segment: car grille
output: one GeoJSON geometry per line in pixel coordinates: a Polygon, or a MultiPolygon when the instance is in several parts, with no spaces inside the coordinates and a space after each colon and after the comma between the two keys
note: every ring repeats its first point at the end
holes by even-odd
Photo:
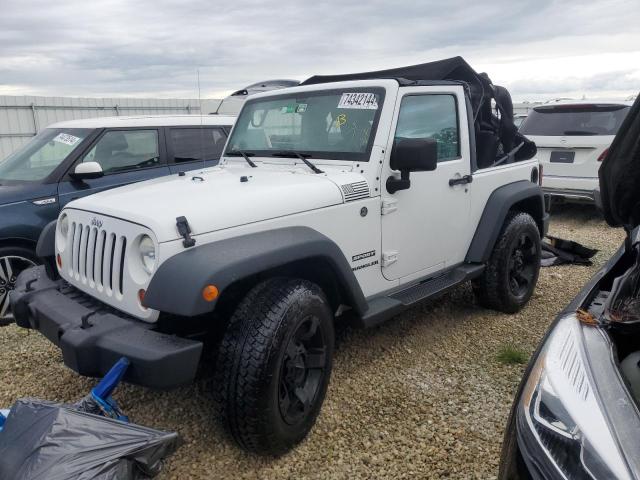
{"type": "Polygon", "coordinates": [[[143,270],[141,263],[136,256],[139,239],[145,234],[154,240],[154,233],[144,226],[124,220],[88,211],[71,208],[65,208],[62,214],[67,216],[69,225],[64,242],[60,237],[60,231],[56,232],[56,249],[58,256],[59,271],[62,278],[77,289],[114,308],[140,319],[152,322],[157,320],[158,311],[142,307],[139,293],[146,290],[151,279],[143,270]]]}
{"type": "Polygon", "coordinates": [[[100,289],[105,289],[108,294],[115,293],[119,295],[123,295],[124,270],[127,240],[125,236],[119,235],[94,226],[85,225],[79,222],[72,222],[70,226],[70,237],[72,245],[71,269],[76,279],[86,282],[92,287],[96,286],[100,289]]]}

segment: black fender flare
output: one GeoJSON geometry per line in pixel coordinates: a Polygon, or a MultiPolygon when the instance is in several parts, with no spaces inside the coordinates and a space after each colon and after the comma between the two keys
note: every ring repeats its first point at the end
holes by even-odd
{"type": "Polygon", "coordinates": [[[38,257],[43,259],[55,256],[55,234],[56,230],[57,220],[54,220],[47,224],[42,231],[39,237],[36,247],[36,254],[38,257]]]}
{"type": "Polygon", "coordinates": [[[364,295],[346,258],[338,246],[326,236],[308,227],[295,226],[243,235],[187,249],[163,262],[153,276],[144,297],[144,306],[171,314],[190,317],[213,311],[216,302],[206,302],[201,294],[206,285],[215,285],[222,294],[227,287],[236,282],[263,272],[298,261],[309,259],[322,259],[328,263],[336,277],[351,307],[360,314],[367,310],[367,304],[364,295]]]}
{"type": "Polygon", "coordinates": [[[524,211],[532,215],[538,226],[541,237],[546,234],[549,216],[545,209],[544,195],[540,186],[527,180],[521,180],[502,186],[493,191],[486,204],[465,259],[466,263],[483,263],[488,261],[496,241],[502,229],[505,220],[511,208],[519,202],[522,206],[524,211]]]}

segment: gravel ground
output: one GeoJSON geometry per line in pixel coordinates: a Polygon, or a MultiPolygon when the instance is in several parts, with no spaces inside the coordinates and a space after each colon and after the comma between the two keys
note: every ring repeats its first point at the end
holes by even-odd
{"type": "MultiPolygon", "coordinates": [[[[127,385],[118,390],[116,397],[134,422],[179,432],[186,442],[169,461],[160,479],[166,479],[367,478],[492,478],[496,477],[502,435],[508,412],[524,366],[500,364],[495,357],[501,347],[511,343],[530,355],[555,315],[617,248],[623,239],[622,231],[610,229],[591,207],[566,206],[555,209],[550,233],[600,250],[592,267],[566,266],[543,269],[535,296],[523,312],[510,316],[475,307],[470,287],[460,287],[440,299],[419,305],[380,327],[366,331],[340,329],[332,380],[322,412],[310,437],[293,452],[279,459],[259,458],[243,453],[230,442],[215,421],[212,403],[211,365],[205,364],[196,384],[172,392],[158,393],[127,385]]],[[[0,405],[10,405],[19,397],[32,396],[60,401],[73,401],[84,395],[94,383],[64,368],[60,352],[37,334],[12,326],[0,329],[0,405]]]]}

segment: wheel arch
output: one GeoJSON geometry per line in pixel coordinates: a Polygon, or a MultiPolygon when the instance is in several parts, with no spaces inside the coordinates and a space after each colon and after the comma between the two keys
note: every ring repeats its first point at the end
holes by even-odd
{"type": "Polygon", "coordinates": [[[522,180],[505,185],[495,190],[488,199],[465,259],[469,263],[483,263],[487,261],[502,229],[506,218],[510,211],[520,211],[530,214],[534,219],[538,227],[541,238],[546,234],[548,222],[548,215],[545,210],[543,192],[539,185],[526,180],[522,180]]]}
{"type": "Polygon", "coordinates": [[[4,238],[0,239],[0,248],[9,247],[19,247],[29,249],[35,253],[36,249],[36,243],[32,240],[24,238],[16,237],[11,238],[4,238]]]}
{"type": "Polygon", "coordinates": [[[146,292],[144,302],[147,307],[172,314],[191,317],[229,306],[261,280],[276,276],[287,276],[305,279],[317,284],[325,293],[334,311],[343,302],[360,314],[367,310],[366,300],[346,258],[338,246],[326,236],[308,227],[289,227],[226,239],[186,250],[164,262],[155,274],[146,292]],[[221,293],[215,302],[206,302],[200,293],[206,285],[215,285],[221,293]]]}

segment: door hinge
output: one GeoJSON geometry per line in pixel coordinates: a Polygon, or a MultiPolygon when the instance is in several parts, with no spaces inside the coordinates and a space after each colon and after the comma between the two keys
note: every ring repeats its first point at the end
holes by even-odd
{"type": "Polygon", "coordinates": [[[382,199],[381,210],[381,215],[385,215],[393,212],[397,210],[397,199],[393,198],[388,198],[388,197],[382,199]]]}
{"type": "Polygon", "coordinates": [[[398,260],[398,251],[388,251],[382,253],[381,263],[382,267],[386,267],[394,263],[398,260]]]}

